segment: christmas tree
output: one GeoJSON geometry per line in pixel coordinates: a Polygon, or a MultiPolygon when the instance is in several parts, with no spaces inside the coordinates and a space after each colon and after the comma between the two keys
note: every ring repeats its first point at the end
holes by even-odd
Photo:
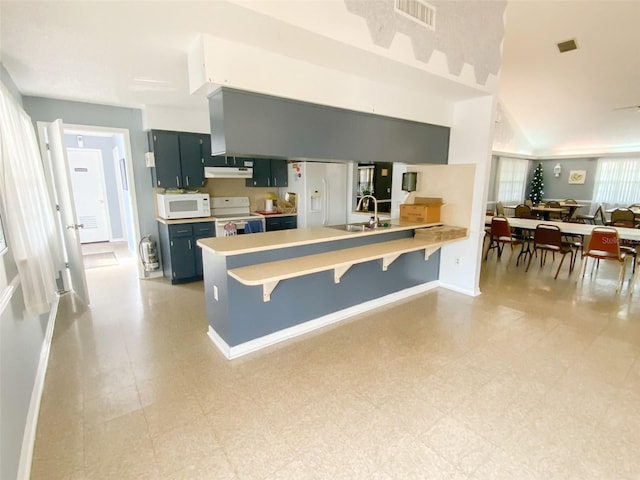
{"type": "Polygon", "coordinates": [[[543,170],[542,165],[540,162],[536,168],[535,168],[532,180],[531,181],[531,189],[529,197],[534,205],[539,203],[542,201],[542,197],[544,193],[543,189],[544,185],[543,180],[543,170]]]}

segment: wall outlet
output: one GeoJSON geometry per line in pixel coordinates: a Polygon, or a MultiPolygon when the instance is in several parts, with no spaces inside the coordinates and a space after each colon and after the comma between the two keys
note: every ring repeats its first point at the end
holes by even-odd
{"type": "Polygon", "coordinates": [[[215,300],[218,301],[219,297],[218,296],[218,288],[215,284],[213,287],[213,295],[215,300]]]}
{"type": "Polygon", "coordinates": [[[461,258],[459,257],[455,257],[455,263],[456,265],[460,265],[461,262],[461,258]]]}

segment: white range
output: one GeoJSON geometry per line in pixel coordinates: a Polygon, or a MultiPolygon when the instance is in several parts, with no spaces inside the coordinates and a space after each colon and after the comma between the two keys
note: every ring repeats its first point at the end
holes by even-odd
{"type": "Polygon", "coordinates": [[[250,202],[248,197],[211,197],[211,216],[214,218],[216,237],[252,233],[265,232],[265,223],[264,216],[250,212],[250,202]]]}

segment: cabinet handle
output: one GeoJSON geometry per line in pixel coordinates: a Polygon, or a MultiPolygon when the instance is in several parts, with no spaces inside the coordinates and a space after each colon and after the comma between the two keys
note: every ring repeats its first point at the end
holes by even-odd
{"type": "Polygon", "coordinates": [[[267,183],[270,188],[270,178],[267,178],[267,183]]]}
{"type": "Polygon", "coordinates": [[[179,176],[176,176],[176,186],[179,187],[180,187],[180,185],[179,176]]]}
{"type": "Polygon", "coordinates": [[[274,186],[278,187],[277,186],[277,178],[274,178],[274,186]]]}
{"type": "Polygon", "coordinates": [[[184,177],[186,178],[186,186],[190,186],[189,180],[189,176],[184,177]]]}
{"type": "Polygon", "coordinates": [[[191,239],[188,240],[189,249],[191,250],[192,248],[191,239]]]}

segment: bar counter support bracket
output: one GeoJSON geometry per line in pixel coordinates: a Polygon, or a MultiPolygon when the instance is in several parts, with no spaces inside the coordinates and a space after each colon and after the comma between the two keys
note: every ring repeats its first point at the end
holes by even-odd
{"type": "Polygon", "coordinates": [[[440,246],[436,246],[438,247],[425,248],[425,261],[427,261],[431,255],[435,252],[440,249],[440,246]]]}
{"type": "Polygon", "coordinates": [[[352,265],[353,264],[345,264],[347,265],[336,266],[334,269],[334,283],[340,283],[340,281],[343,275],[349,270],[352,265]]]}
{"type": "Polygon", "coordinates": [[[263,284],[263,301],[266,302],[270,301],[270,298],[271,294],[278,284],[280,280],[277,280],[273,281],[268,281],[263,284]]]}
{"type": "Polygon", "coordinates": [[[402,254],[400,253],[397,253],[393,254],[387,255],[382,258],[382,269],[383,271],[387,271],[389,265],[390,265],[402,254]]]}

